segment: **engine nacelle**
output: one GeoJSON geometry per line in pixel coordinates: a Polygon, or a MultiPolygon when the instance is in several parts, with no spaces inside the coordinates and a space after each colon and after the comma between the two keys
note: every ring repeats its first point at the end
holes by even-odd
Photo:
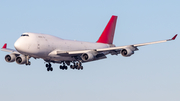
{"type": "Polygon", "coordinates": [[[26,57],[22,55],[23,56],[20,56],[16,57],[16,63],[19,64],[25,64],[27,62],[27,58],[26,57]]]}
{"type": "Polygon", "coordinates": [[[16,58],[15,54],[9,54],[5,56],[6,63],[7,62],[14,62],[16,58]]]}
{"type": "Polygon", "coordinates": [[[132,49],[127,48],[126,49],[122,49],[121,51],[121,55],[125,57],[128,57],[132,55],[133,53],[134,55],[134,51],[130,50],[132,49]]]}
{"type": "Polygon", "coordinates": [[[81,54],[83,55],[81,57],[83,61],[89,61],[94,59],[94,55],[92,53],[88,52],[88,53],[81,54]]]}

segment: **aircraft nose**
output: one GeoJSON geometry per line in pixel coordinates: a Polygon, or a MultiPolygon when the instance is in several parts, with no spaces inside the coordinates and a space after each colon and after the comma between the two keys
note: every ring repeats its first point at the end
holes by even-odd
{"type": "Polygon", "coordinates": [[[19,39],[14,43],[14,45],[15,49],[20,52],[23,51],[21,43],[19,39]]]}
{"type": "Polygon", "coordinates": [[[20,46],[20,42],[19,44],[18,40],[14,43],[14,48],[15,46],[16,50],[18,50],[20,46]]]}

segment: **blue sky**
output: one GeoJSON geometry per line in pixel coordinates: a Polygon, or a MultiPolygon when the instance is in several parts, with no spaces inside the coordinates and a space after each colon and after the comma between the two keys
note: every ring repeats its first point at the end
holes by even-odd
{"type": "MultiPolygon", "coordinates": [[[[180,101],[180,82],[179,53],[180,49],[179,44],[180,40],[179,35],[175,41],[141,47],[130,57],[114,56],[108,55],[108,59],[83,64],[85,70],[79,71],[70,69],[66,71],[59,70],[59,64],[53,64],[54,70],[53,72],[47,72],[43,60],[38,60],[30,59],[32,66],[19,65],[15,63],[6,63],[3,57],[9,53],[0,51],[0,100],[3,101],[25,101],[23,100],[30,101],[50,101],[48,100],[57,101],[111,101],[150,101],[154,100],[165,101],[180,101]]],[[[93,42],[97,41],[104,28],[112,15],[117,15],[118,18],[114,40],[114,44],[117,46],[133,44],[161,40],[171,38],[177,33],[179,34],[180,28],[179,0],[121,0],[93,0],[87,1],[79,0],[75,1],[71,0],[33,0],[29,1],[21,0],[5,0],[0,2],[0,36],[1,34],[0,45],[7,43],[9,48],[14,48],[14,42],[19,38],[22,33],[27,32],[43,33],[57,36],[65,39],[69,39],[93,42]]]]}

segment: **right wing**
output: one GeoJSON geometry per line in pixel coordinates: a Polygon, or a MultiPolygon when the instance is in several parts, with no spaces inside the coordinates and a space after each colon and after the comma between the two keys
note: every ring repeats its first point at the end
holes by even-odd
{"type": "Polygon", "coordinates": [[[113,47],[101,49],[97,49],[95,50],[99,52],[102,51],[107,51],[120,50],[125,48],[128,47],[135,48],[133,49],[138,50],[137,47],[148,45],[152,44],[161,43],[169,41],[175,40],[177,36],[177,33],[173,38],[165,40],[158,41],[145,43],[137,44],[125,46],[113,47]]]}
{"type": "Polygon", "coordinates": [[[87,50],[73,51],[64,51],[56,50],[50,53],[49,55],[54,55],[69,56],[75,56],[82,55],[82,54],[90,52],[94,54],[94,53],[97,54],[104,52],[110,53],[115,52],[117,52],[117,54],[115,53],[116,55],[121,53],[120,52],[120,51],[127,48],[131,50],[131,51],[135,51],[139,49],[137,47],[148,45],[152,44],[161,43],[173,40],[175,40],[177,36],[177,33],[173,38],[165,40],[158,41],[145,43],[130,45],[125,46],[113,47],[107,48],[97,49],[87,50]]]}

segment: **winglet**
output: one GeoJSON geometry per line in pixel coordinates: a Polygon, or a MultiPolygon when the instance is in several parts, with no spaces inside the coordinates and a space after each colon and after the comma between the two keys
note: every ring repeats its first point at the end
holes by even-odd
{"type": "Polygon", "coordinates": [[[7,44],[6,42],[2,48],[7,48],[7,44]]]}
{"type": "Polygon", "coordinates": [[[170,40],[175,40],[178,34],[177,34],[170,40]]]}

